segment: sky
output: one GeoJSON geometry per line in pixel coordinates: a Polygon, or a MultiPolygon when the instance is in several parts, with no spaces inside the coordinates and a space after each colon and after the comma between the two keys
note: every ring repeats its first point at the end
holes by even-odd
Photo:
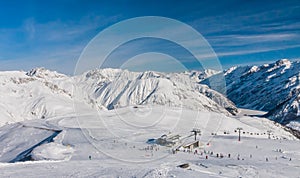
{"type": "MultiPolygon", "coordinates": [[[[115,24],[131,18],[146,16],[159,16],[174,19],[189,25],[201,34],[215,52],[223,69],[238,65],[256,65],[273,62],[283,58],[294,60],[300,59],[300,1],[258,0],[223,0],[168,1],[117,1],[113,0],[107,1],[80,0],[40,1],[29,0],[25,1],[0,1],[0,70],[22,70],[26,71],[36,67],[43,67],[70,75],[74,73],[75,66],[81,54],[93,38],[102,31],[115,24]]],[[[171,41],[153,38],[143,38],[130,41],[118,47],[108,58],[100,67],[127,68],[135,70],[156,70],[170,72],[184,69],[189,70],[200,70],[202,66],[190,53],[181,46],[171,41]]],[[[120,30],[119,35],[125,35],[131,32],[120,30]]],[[[167,33],[174,33],[175,29],[169,28],[167,33]]]]}

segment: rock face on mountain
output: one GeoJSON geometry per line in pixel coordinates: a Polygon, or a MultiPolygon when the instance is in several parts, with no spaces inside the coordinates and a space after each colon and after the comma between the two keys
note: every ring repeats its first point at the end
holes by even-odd
{"type": "Polygon", "coordinates": [[[216,73],[215,71],[174,73],[161,73],[149,71],[140,73],[117,69],[102,69],[90,71],[80,75],[71,77],[52,71],[42,68],[37,68],[28,72],[14,71],[4,72],[0,72],[0,98],[0,117],[1,115],[0,125],[11,122],[37,118],[46,118],[72,113],[74,103],[84,104],[101,109],[111,109],[133,105],[165,105],[175,107],[182,107],[195,110],[211,111],[224,113],[228,115],[236,114],[238,111],[234,104],[224,96],[204,85],[198,83],[206,77],[216,73]]]}
{"type": "Polygon", "coordinates": [[[292,127],[296,129],[297,128],[299,128],[300,124],[300,88],[298,87],[299,88],[294,88],[289,96],[286,101],[278,105],[277,107],[270,111],[269,112],[266,116],[267,117],[269,117],[278,122],[285,124],[287,124],[292,127]]]}
{"type": "MultiPolygon", "coordinates": [[[[267,64],[259,66],[253,66],[233,67],[224,72],[223,74],[226,80],[226,85],[227,97],[235,103],[239,107],[259,110],[268,111],[267,117],[283,124],[289,124],[291,121],[300,123],[300,112],[299,108],[300,98],[299,94],[300,88],[300,62],[292,62],[286,59],[283,59],[271,64],[267,64]]],[[[208,85],[207,79],[201,82],[208,85]]],[[[214,75],[213,77],[218,77],[218,75],[214,75]]]]}

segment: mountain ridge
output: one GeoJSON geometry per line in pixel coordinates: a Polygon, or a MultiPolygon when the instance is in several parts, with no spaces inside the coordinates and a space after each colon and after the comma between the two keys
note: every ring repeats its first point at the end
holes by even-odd
{"type": "MultiPolygon", "coordinates": [[[[300,97],[299,93],[300,87],[300,61],[296,61],[292,62],[286,59],[282,59],[270,64],[266,64],[258,66],[243,66],[230,68],[222,73],[212,76],[211,75],[212,80],[222,75],[226,81],[226,87],[227,97],[235,103],[239,107],[251,109],[267,111],[268,113],[264,115],[270,119],[285,125],[292,124],[295,129],[300,122],[300,97]]],[[[200,83],[209,85],[208,78],[200,83]]]]}
{"type": "Polygon", "coordinates": [[[41,119],[74,112],[73,104],[85,104],[98,109],[106,109],[110,110],[115,108],[124,107],[131,105],[142,105],[146,104],[163,105],[167,105],[173,107],[181,107],[196,110],[219,112],[223,113],[227,115],[235,114],[239,111],[232,102],[222,95],[206,86],[197,83],[205,76],[216,72],[206,72],[164,73],[151,71],[143,72],[131,72],[126,70],[116,69],[96,69],[77,76],[68,76],[42,68],[36,68],[26,72],[20,71],[0,72],[0,92],[5,94],[1,96],[1,114],[2,118],[0,125],[7,123],[31,119],[41,119]]]}

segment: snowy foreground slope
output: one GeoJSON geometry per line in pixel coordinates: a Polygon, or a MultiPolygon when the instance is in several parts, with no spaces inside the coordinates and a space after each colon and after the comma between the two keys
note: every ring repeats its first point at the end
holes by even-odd
{"type": "Polygon", "coordinates": [[[10,124],[0,129],[0,159],[3,163],[0,163],[0,177],[140,177],[299,177],[299,167],[300,161],[299,140],[268,119],[244,116],[230,117],[220,113],[196,111],[173,107],[163,107],[146,105],[137,107],[128,107],[112,110],[98,110],[92,109],[87,106],[82,105],[77,111],[78,115],[68,115],[57,117],[33,120],[10,124]],[[31,159],[40,161],[32,161],[12,163],[5,163],[20,156],[20,152],[38,144],[44,138],[48,138],[54,130],[61,130],[59,134],[53,138],[53,142],[42,144],[34,148],[30,154],[31,159]],[[202,146],[189,152],[182,150],[173,155],[171,150],[181,144],[192,141],[194,138],[190,131],[194,128],[199,128],[202,134],[198,136],[202,146]],[[184,139],[171,147],[147,144],[147,139],[158,138],[163,134],[172,135],[178,134],[184,139]],[[243,130],[241,141],[237,141],[238,134],[235,129],[242,126],[243,130]],[[181,168],[177,166],[188,163],[188,168],[181,168]],[[267,130],[272,130],[269,140],[267,130]]]}
{"type": "MultiPolygon", "coordinates": [[[[300,131],[300,61],[292,62],[286,59],[284,59],[270,64],[266,64],[259,66],[253,66],[233,67],[224,72],[224,77],[225,77],[227,86],[226,85],[227,97],[235,103],[239,107],[258,110],[268,111],[267,117],[275,121],[284,124],[286,124],[300,131]]],[[[203,81],[203,83],[210,84],[206,81],[203,81]]],[[[212,77],[219,77],[220,74],[212,77]]]]}

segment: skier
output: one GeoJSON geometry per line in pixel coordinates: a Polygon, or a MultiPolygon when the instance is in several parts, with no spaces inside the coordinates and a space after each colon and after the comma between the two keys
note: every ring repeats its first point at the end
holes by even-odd
{"type": "Polygon", "coordinates": [[[89,155],[89,160],[91,160],[91,155],[89,155]]]}
{"type": "Polygon", "coordinates": [[[222,153],[220,153],[220,158],[223,158],[224,157],[222,153]]]}

